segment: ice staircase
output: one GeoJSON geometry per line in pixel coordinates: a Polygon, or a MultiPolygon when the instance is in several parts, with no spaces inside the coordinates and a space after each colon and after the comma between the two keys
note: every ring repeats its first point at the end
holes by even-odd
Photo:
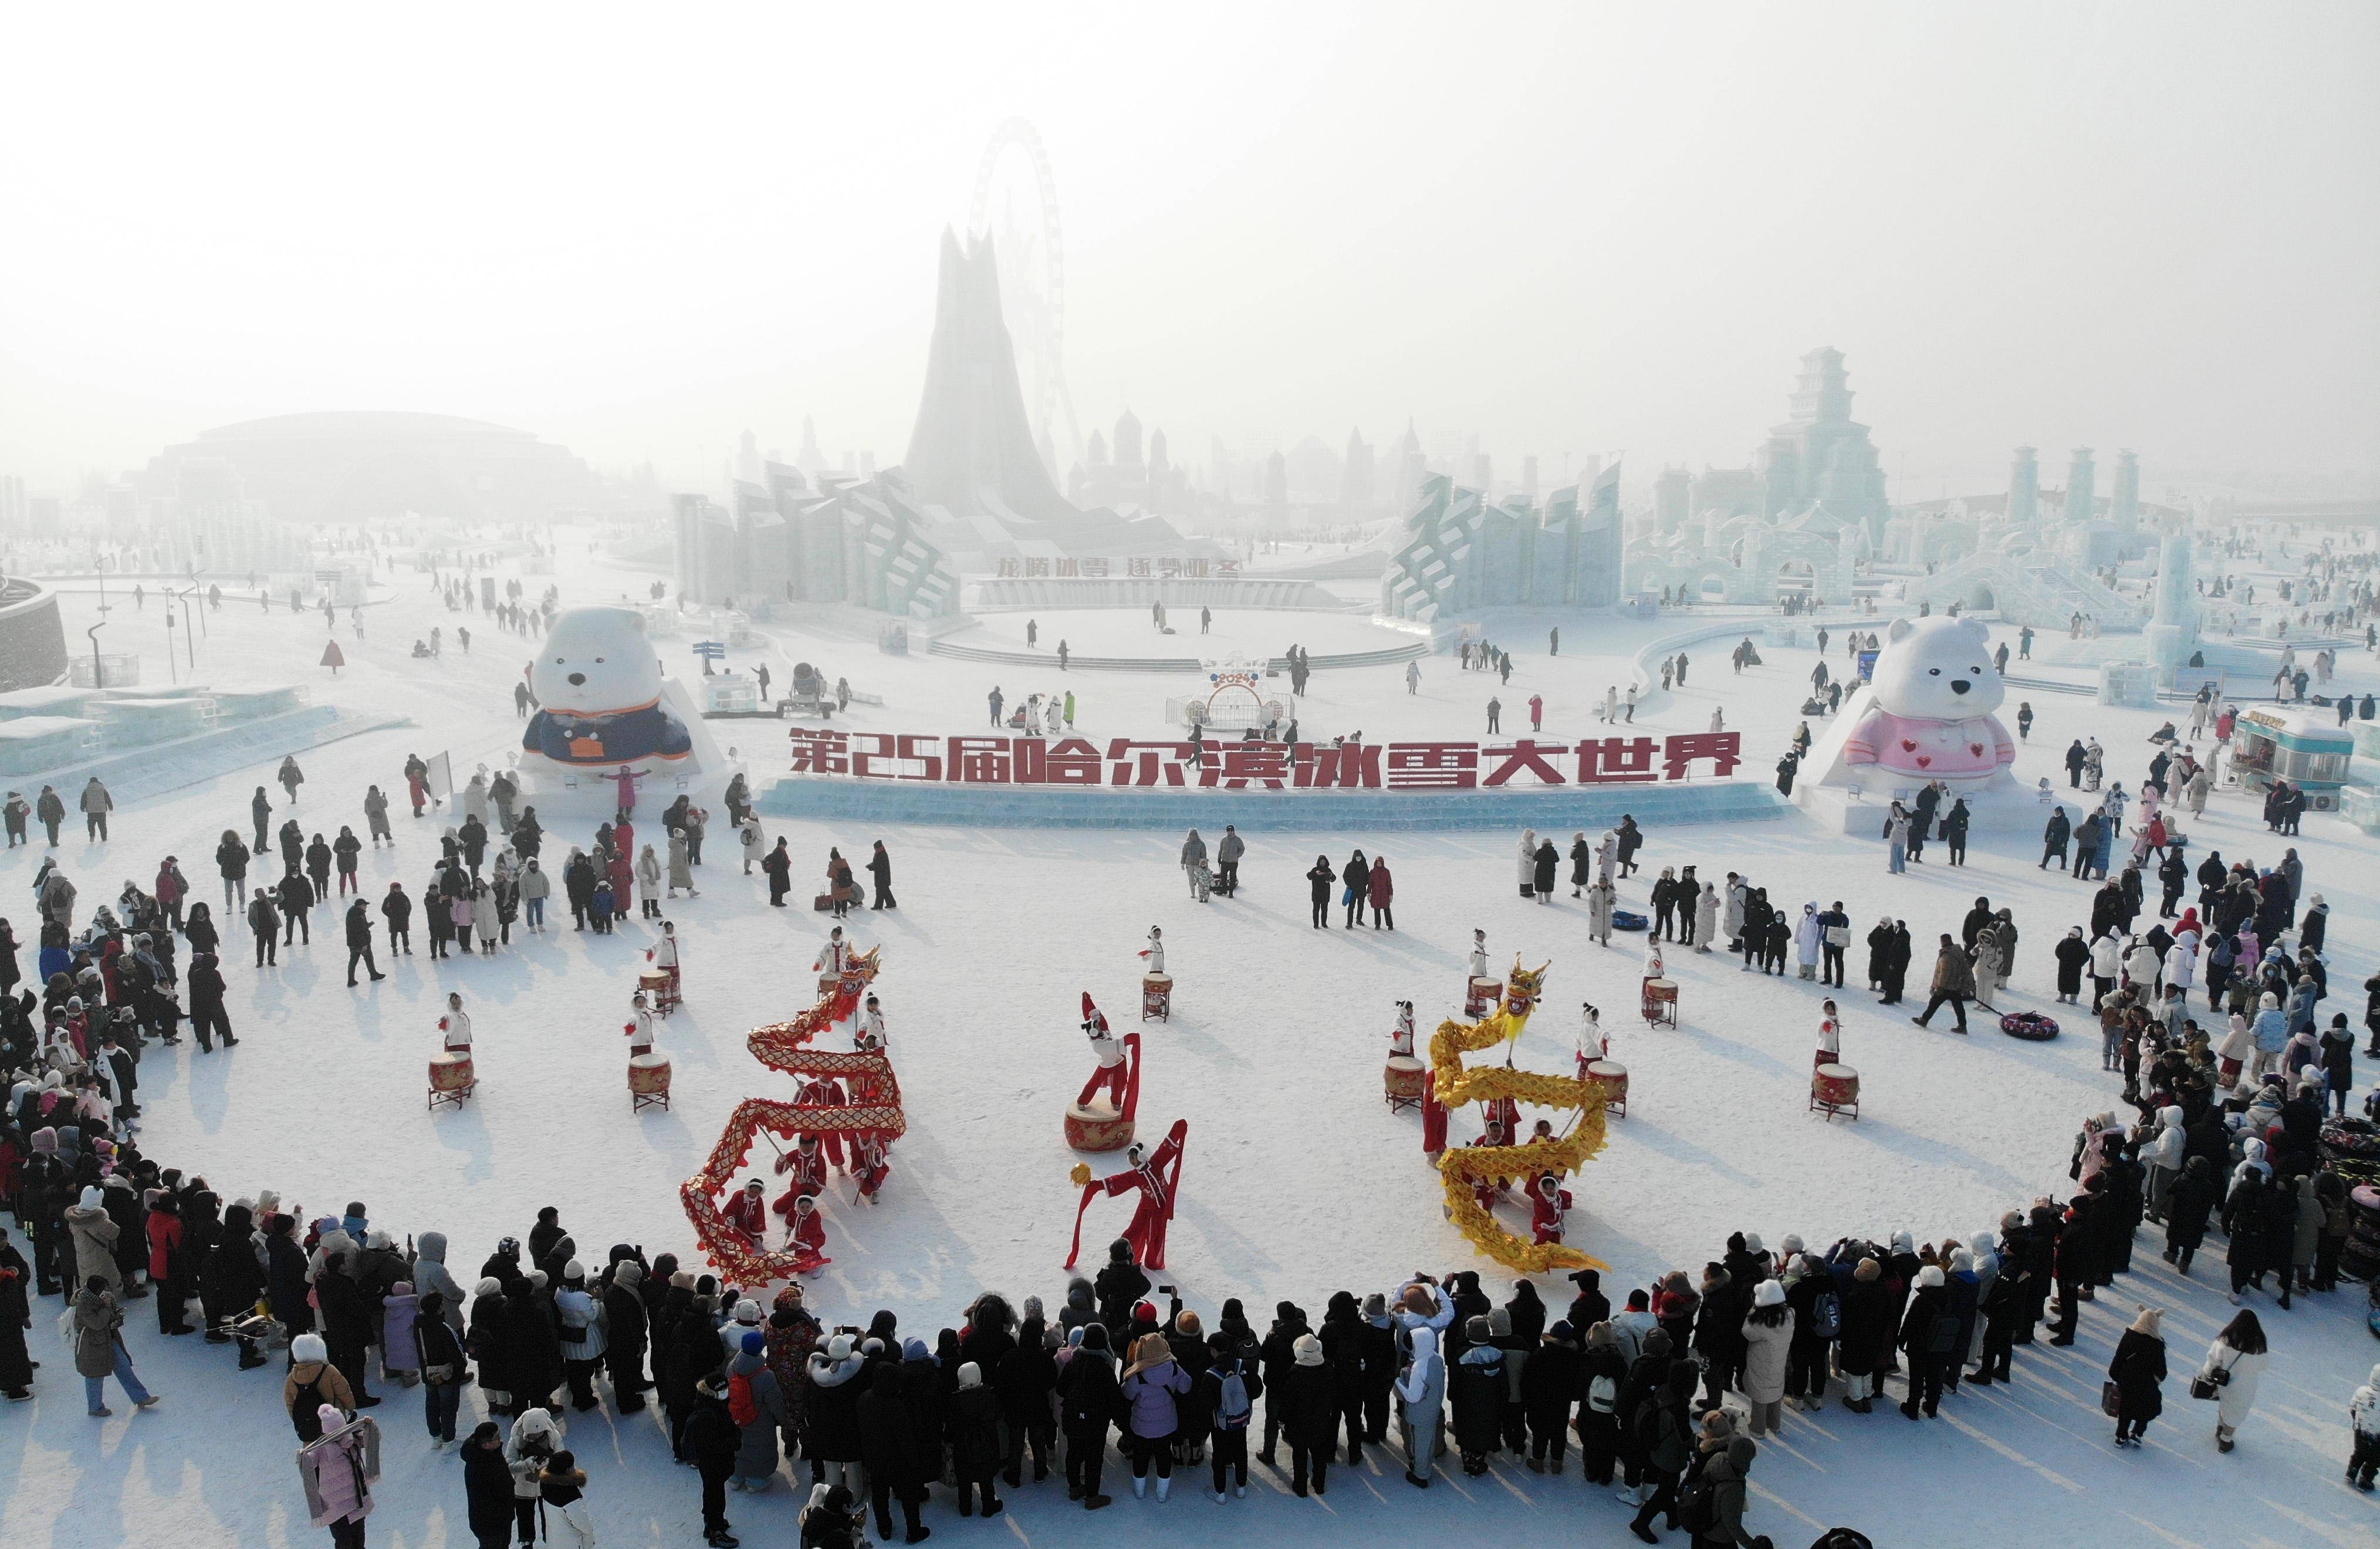
{"type": "Polygon", "coordinates": [[[2094,619],[2102,632],[2138,630],[2147,623],[2146,609],[2082,572],[2054,560],[1986,551],[1968,556],[1931,575],[1908,581],[1905,599],[1909,604],[1931,603],[1939,610],[1952,603],[1969,604],[1979,587],[1992,594],[1992,608],[2005,621],[2043,630],[2064,629],[2077,611],[2094,619]]]}

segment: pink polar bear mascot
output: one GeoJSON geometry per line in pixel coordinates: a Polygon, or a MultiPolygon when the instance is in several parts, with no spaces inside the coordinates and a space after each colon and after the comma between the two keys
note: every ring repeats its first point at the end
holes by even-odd
{"type": "Polygon", "coordinates": [[[1893,621],[1874,668],[1872,684],[1857,703],[1845,707],[1848,731],[1840,734],[1840,766],[1873,766],[1895,780],[1918,784],[1938,780],[1956,787],[1979,785],[2001,776],[2017,756],[2014,743],[1995,713],[2005,699],[2005,683],[1992,662],[1985,625],[1970,618],[1931,617],[1893,621]]]}

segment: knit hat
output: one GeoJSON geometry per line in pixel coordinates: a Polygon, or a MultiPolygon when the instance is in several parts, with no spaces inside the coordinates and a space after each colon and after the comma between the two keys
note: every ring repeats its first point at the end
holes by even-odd
{"type": "Polygon", "coordinates": [[[1763,1244],[1760,1236],[1755,1232],[1744,1232],[1743,1237],[1745,1251],[1755,1255],[1763,1252],[1763,1244]]]}
{"type": "Polygon", "coordinates": [[[1465,1322],[1464,1330],[1466,1337],[1475,1344],[1485,1344],[1492,1338],[1492,1329],[1488,1318],[1480,1315],[1474,1315],[1465,1322]]]}
{"type": "Polygon", "coordinates": [[[1945,1283],[1945,1277],[1942,1270],[1938,1265],[1927,1265],[1920,1270],[1916,1284],[1921,1288],[1941,1288],[1945,1283]]]}
{"type": "Polygon", "coordinates": [[[1575,1341],[1575,1333],[1572,1325],[1566,1320],[1556,1320],[1547,1331],[1545,1337],[1548,1341],[1571,1343],[1575,1341]]]}
{"type": "Polygon", "coordinates": [[[734,1322],[755,1326],[761,1321],[761,1310],[756,1301],[745,1298],[737,1302],[734,1311],[734,1322]]]}
{"type": "Polygon", "coordinates": [[[1132,1316],[1135,1321],[1153,1323],[1158,1322],[1155,1305],[1151,1302],[1144,1300],[1135,1303],[1132,1310],[1132,1316]]]}
{"type": "Polygon", "coordinates": [[[930,1349],[920,1337],[910,1337],[902,1344],[902,1353],[904,1361],[930,1361],[932,1357],[930,1349]]]}
{"type": "Polygon", "coordinates": [[[827,1347],[827,1355],[831,1361],[840,1363],[848,1358],[852,1352],[853,1342],[850,1335],[837,1334],[831,1338],[827,1347]]]}
{"type": "Polygon", "coordinates": [[[1755,1291],[1754,1303],[1755,1307],[1766,1308],[1780,1305],[1787,1300],[1782,1284],[1774,1279],[1761,1281],[1755,1291]]]}
{"type": "Polygon", "coordinates": [[[673,1274],[670,1279],[671,1289],[692,1291],[695,1285],[695,1277],[691,1272],[680,1270],[673,1274]]]}
{"type": "Polygon", "coordinates": [[[1319,1339],[1310,1334],[1298,1336],[1293,1346],[1295,1361],[1299,1366],[1318,1367],[1323,1363],[1323,1351],[1319,1339]]]}
{"type": "Polygon", "coordinates": [[[97,1186],[87,1186],[80,1192],[79,1199],[79,1207],[85,1210],[97,1210],[103,1207],[103,1194],[97,1186]]]}
{"type": "Polygon", "coordinates": [[[766,1336],[758,1329],[745,1332],[740,1340],[740,1348],[744,1353],[757,1355],[762,1352],[766,1347],[766,1336]]]}
{"type": "Polygon", "coordinates": [[[1383,1293],[1375,1292],[1367,1295],[1362,1304],[1362,1315],[1368,1320],[1378,1320],[1387,1317],[1387,1303],[1383,1293]]]}
{"type": "Polygon", "coordinates": [[[563,1272],[563,1277],[565,1284],[583,1282],[586,1277],[586,1270],[582,1261],[573,1258],[566,1263],[563,1272]]]}
{"type": "Polygon", "coordinates": [[[298,1363],[319,1363],[327,1361],[327,1350],[325,1341],[319,1335],[309,1333],[299,1335],[290,1342],[291,1360],[298,1363]]]}
{"type": "Polygon", "coordinates": [[[474,1296],[485,1297],[499,1294],[502,1289],[500,1282],[492,1277],[480,1278],[474,1287],[474,1296]]]}
{"type": "Polygon", "coordinates": [[[1729,1442],[1726,1453],[1727,1459],[1740,1475],[1748,1470],[1757,1455],[1758,1449],[1756,1445],[1749,1436],[1738,1435],[1729,1442]]]}
{"type": "Polygon", "coordinates": [[[1195,1338],[1202,1332],[1202,1324],[1195,1311],[1184,1309],[1175,1320],[1175,1326],[1181,1334],[1195,1338]]]}
{"type": "Polygon", "coordinates": [[[1805,1245],[1803,1240],[1796,1234],[1788,1233],[1781,1240],[1779,1246],[1780,1255],[1798,1255],[1805,1252],[1805,1245]]]}

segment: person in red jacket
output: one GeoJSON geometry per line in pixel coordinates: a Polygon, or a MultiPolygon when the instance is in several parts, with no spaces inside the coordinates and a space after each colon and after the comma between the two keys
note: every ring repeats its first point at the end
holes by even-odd
{"type": "Polygon", "coordinates": [[[155,1288],[160,1333],[170,1336],[193,1332],[187,1320],[187,1301],[189,1289],[183,1252],[184,1229],[176,1198],[161,1191],[152,1190],[146,1226],[149,1253],[148,1263],[151,1278],[155,1288]]]}

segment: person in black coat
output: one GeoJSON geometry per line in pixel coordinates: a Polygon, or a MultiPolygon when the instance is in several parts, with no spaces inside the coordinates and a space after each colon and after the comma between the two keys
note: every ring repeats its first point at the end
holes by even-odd
{"type": "Polygon", "coordinates": [[[266,1276],[268,1294],[274,1318],[282,1324],[289,1336],[314,1330],[313,1309],[308,1301],[307,1256],[293,1239],[295,1221],[286,1216],[276,1216],[268,1234],[266,1276]]]}
{"type": "Polygon", "coordinates": [[[558,1327],[549,1290],[537,1289],[526,1278],[514,1281],[507,1289],[508,1327],[516,1368],[516,1398],[522,1407],[549,1407],[555,1390],[563,1385],[564,1373],[558,1327]]]}
{"type": "Polygon", "coordinates": [[[890,1506],[897,1498],[904,1515],[906,1543],[916,1543],[929,1535],[917,1517],[917,1505],[925,1495],[925,1474],[911,1410],[904,1400],[902,1374],[898,1363],[880,1363],[868,1377],[869,1386],[858,1398],[856,1410],[862,1458],[880,1538],[889,1539],[892,1531],[890,1506]]]}
{"type": "Polygon", "coordinates": [[[314,1292],[322,1315],[322,1333],[331,1362],[346,1377],[358,1407],[370,1407],[381,1401],[366,1392],[367,1354],[374,1325],[371,1310],[362,1290],[350,1273],[353,1254],[342,1253],[327,1256],[315,1280],[314,1292]]]}
{"type": "Polygon", "coordinates": [[[2161,1333],[2161,1313],[2144,1306],[2119,1340],[2107,1373],[2118,1388],[2117,1446],[2136,1447],[2147,1425],[2162,1412],[2162,1383],[2167,1374],[2166,1345],[2161,1333]]]}
{"type": "Polygon", "coordinates": [[[1281,1388],[1288,1368],[1293,1363],[1295,1339],[1310,1332],[1305,1314],[1293,1303],[1283,1300],[1276,1305],[1276,1316],[1261,1343],[1262,1374],[1269,1394],[1259,1460],[1269,1466],[1275,1466],[1276,1444],[1286,1418],[1281,1388]]]}
{"type": "Polygon", "coordinates": [[[1900,1411],[1911,1420],[1936,1415],[1949,1362],[1956,1358],[1957,1319],[1949,1303],[1943,1273],[1937,1265],[1927,1265],[1919,1273],[1917,1288],[1909,1300],[1898,1343],[1908,1358],[1908,1391],[1900,1411]]]}
{"type": "Polygon", "coordinates": [[[644,1268],[632,1259],[614,1265],[610,1284],[602,1289],[601,1301],[607,1319],[604,1361],[613,1390],[616,1407],[621,1413],[639,1412],[645,1406],[643,1394],[650,1385],[645,1377],[644,1363],[650,1337],[648,1317],[640,1291],[644,1268]]]}
{"type": "Polygon", "coordinates": [[[1023,1319],[1013,1349],[1002,1358],[991,1378],[1009,1433],[1003,1476],[1012,1489],[1021,1485],[1024,1459],[1029,1441],[1033,1460],[1033,1479],[1038,1482],[1047,1477],[1050,1455],[1054,1449],[1054,1427],[1051,1406],[1058,1373],[1052,1354],[1044,1348],[1044,1323],[1038,1316],[1023,1319]]]}
{"type": "Polygon", "coordinates": [[[349,906],[345,916],[346,939],[348,951],[346,987],[356,987],[355,970],[358,961],[365,966],[371,980],[377,982],[386,977],[377,969],[372,951],[371,926],[367,903],[359,896],[349,906]]]}
{"type": "Polygon", "coordinates": [[[982,1515],[988,1518],[1000,1513],[1003,1505],[996,1494],[993,1481],[1004,1460],[1002,1440],[1002,1404],[998,1394],[984,1383],[981,1368],[973,1361],[962,1362],[945,1413],[945,1429],[959,1492],[960,1516],[971,1516],[979,1495],[982,1515]]]}
{"type": "Polygon", "coordinates": [[[1558,1321],[1544,1335],[1542,1344],[1529,1355],[1520,1373],[1519,1392],[1529,1437],[1527,1465],[1532,1472],[1561,1473],[1572,1406],[1584,1385],[1584,1363],[1571,1322],[1558,1321]]]}
{"type": "MultiPolygon", "coordinates": [[[[1363,852],[1359,849],[1354,852],[1340,872],[1345,913],[1344,928],[1356,928],[1368,896],[1370,865],[1363,852]]],[[[1538,866],[1540,894],[1550,889],[1551,865],[1541,859],[1538,866]]]]}
{"type": "Polygon", "coordinates": [[[1346,1434],[1345,1462],[1351,1467],[1360,1466],[1365,1422],[1363,1410],[1366,1384],[1366,1344],[1363,1320],[1354,1295],[1342,1289],[1331,1295],[1318,1335],[1326,1362],[1331,1370],[1333,1390],[1346,1434]]]}
{"type": "Polygon", "coordinates": [[[238,1041],[234,1035],[224,1003],[226,986],[216,957],[210,951],[199,951],[192,957],[185,980],[189,993],[192,1027],[202,1051],[212,1052],[214,1035],[219,1035],[226,1047],[236,1046],[238,1041]]]}
{"type": "Polygon", "coordinates": [[[514,1481],[505,1458],[501,1430],[494,1421],[482,1422],[462,1444],[468,1522],[481,1549],[508,1544],[516,1519],[514,1481]]]}
{"type": "Polygon", "coordinates": [[[735,1468],[742,1435],[728,1410],[725,1382],[713,1374],[697,1384],[682,1437],[682,1452],[695,1464],[700,1476],[702,1524],[707,1544],[715,1549],[731,1549],[739,1542],[731,1535],[725,1510],[726,1483],[735,1468]]]}
{"type": "Polygon", "coordinates": [[[1292,1361],[1279,1386],[1268,1388],[1268,1423],[1277,1406],[1283,1415],[1283,1434],[1291,1448],[1293,1494],[1305,1497],[1310,1481],[1313,1495],[1327,1494],[1327,1478],[1340,1409],[1333,1373],[1318,1337],[1304,1333],[1293,1341],[1292,1361]]]}
{"type": "Polygon", "coordinates": [[[1316,864],[1305,874],[1310,885],[1310,923],[1313,928],[1329,928],[1329,914],[1330,903],[1330,890],[1337,874],[1326,855],[1318,855],[1316,864]]]}
{"type": "Polygon", "coordinates": [[[2056,805],[2044,831],[2045,853],[2037,869],[2046,869],[2051,859],[2056,859],[2064,870],[2068,858],[2069,847],[2072,833],[2072,825],[2063,807],[2056,805]]]}
{"type": "Polygon", "coordinates": [[[1489,1456],[1502,1445],[1503,1413],[1509,1389],[1504,1353],[1492,1343],[1489,1319],[1480,1316],[1468,1320],[1465,1331],[1469,1344],[1449,1368],[1448,1406],[1452,1434],[1466,1474],[1476,1476],[1487,1472],[1489,1456]]]}
{"type": "Polygon", "coordinates": [[[1116,1371],[1109,1355],[1107,1330],[1102,1325],[1085,1325],[1080,1346],[1061,1373],[1057,1384],[1061,1422],[1067,1442],[1068,1499],[1083,1501],[1087,1509],[1099,1509],[1112,1503],[1099,1489],[1108,1427],[1118,1412],[1120,1388],[1116,1371]]]}
{"type": "Polygon", "coordinates": [[[874,896],[873,909],[880,910],[899,907],[892,890],[892,865],[883,841],[880,840],[875,842],[872,855],[866,867],[870,872],[874,896]]]}
{"type": "MultiPolygon", "coordinates": [[[[228,1337],[212,1331],[223,1322],[247,1314],[266,1292],[264,1271],[258,1262],[251,1239],[252,1216],[249,1206],[236,1204],[225,1210],[220,1235],[200,1266],[200,1293],[210,1342],[221,1342],[228,1337]]],[[[262,1359],[243,1347],[242,1369],[263,1363],[262,1359]]]]}

